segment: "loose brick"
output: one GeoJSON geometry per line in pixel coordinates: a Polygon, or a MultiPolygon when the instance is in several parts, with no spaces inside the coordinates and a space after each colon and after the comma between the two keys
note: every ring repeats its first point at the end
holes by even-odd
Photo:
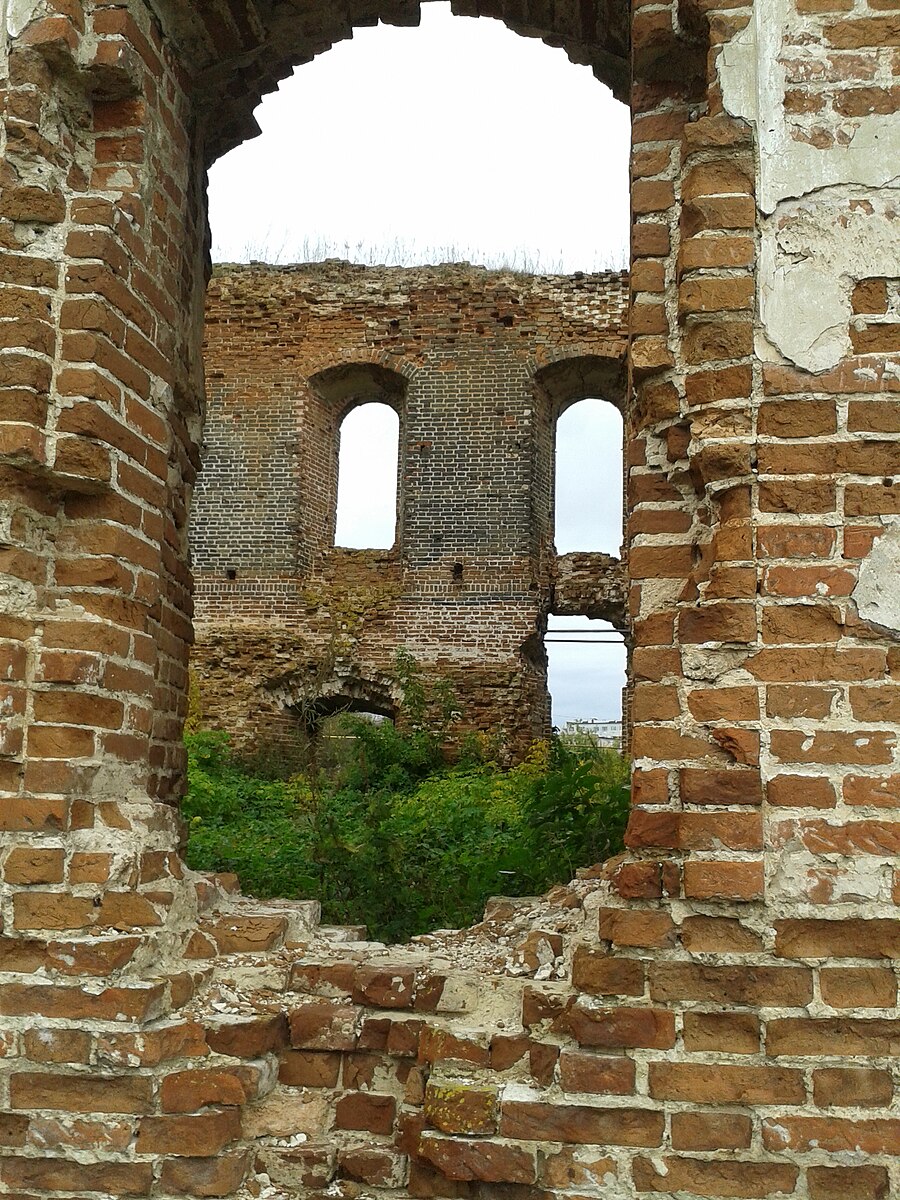
{"type": "Polygon", "coordinates": [[[396,1110],[396,1100],[389,1096],[360,1093],[351,1093],[341,1097],[337,1103],[335,1111],[335,1129],[364,1130],[378,1134],[386,1134],[392,1131],[396,1110]]]}
{"type": "Polygon", "coordinates": [[[231,1070],[193,1069],[174,1073],[163,1079],[160,1091],[160,1107],[162,1111],[174,1113],[190,1113],[210,1105],[243,1105],[255,1096],[259,1076],[254,1068],[239,1067],[231,1070]]]}
{"type": "Polygon", "coordinates": [[[447,1134],[468,1135],[489,1135],[495,1132],[498,1108],[497,1090],[469,1085],[461,1081],[442,1081],[432,1079],[427,1083],[424,1106],[425,1118],[431,1126],[447,1134]]]}
{"type": "Polygon", "coordinates": [[[319,1051],[304,1051],[292,1050],[284,1053],[280,1061],[279,1072],[279,1081],[283,1084],[300,1087],[335,1087],[337,1084],[341,1061],[339,1053],[319,1051]]]}

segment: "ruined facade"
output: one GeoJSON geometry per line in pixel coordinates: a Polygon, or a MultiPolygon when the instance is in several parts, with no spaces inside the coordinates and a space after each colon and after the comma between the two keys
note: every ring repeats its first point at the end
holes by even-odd
{"type": "Polygon", "coordinates": [[[896,1112],[900,639],[896,594],[898,471],[897,11],[884,0],[622,3],[457,0],[459,12],[495,14],[521,33],[551,39],[632,102],[634,146],[629,373],[629,573],[634,635],[634,804],[626,856],[534,905],[494,905],[481,929],[388,952],[315,928],[315,906],[256,905],[182,869],[178,812],[191,607],[185,525],[200,443],[205,164],[253,130],[252,107],[280,76],[372,19],[415,22],[412,0],[194,0],[10,0],[4,5],[0,420],[3,489],[0,1034],[0,1187],[13,1196],[343,1195],[883,1198],[900,1193],[896,1112]]]}
{"type": "Polygon", "coordinates": [[[203,721],[230,732],[238,745],[272,744],[340,708],[357,707],[397,718],[402,698],[394,660],[399,648],[412,656],[425,677],[447,681],[459,714],[453,731],[488,731],[509,749],[521,751],[550,731],[544,640],[548,612],[601,616],[626,629],[624,574],[618,561],[601,554],[556,555],[553,545],[553,467],[555,420],[567,405],[593,395],[624,406],[627,296],[622,276],[537,277],[468,267],[370,268],[331,263],[300,268],[218,268],[208,290],[205,347],[207,394],[204,464],[190,517],[196,637],[192,658],[203,721]],[[334,545],[341,422],[354,407],[372,401],[387,404],[399,414],[397,530],[393,548],[353,551],[334,545]]]}

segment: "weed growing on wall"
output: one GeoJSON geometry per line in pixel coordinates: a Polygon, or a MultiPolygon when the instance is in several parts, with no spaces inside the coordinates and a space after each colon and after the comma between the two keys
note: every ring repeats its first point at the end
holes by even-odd
{"type": "Polygon", "coordinates": [[[338,752],[331,763],[286,775],[261,774],[232,754],[222,733],[189,733],[189,787],[183,810],[189,823],[188,864],[197,869],[236,872],[246,893],[262,897],[319,898],[328,923],[367,924],[372,937],[395,942],[436,927],[460,927],[478,920],[489,895],[532,895],[571,878],[575,870],[620,851],[628,809],[627,765],[617,753],[586,744],[571,748],[558,741],[536,743],[525,763],[504,771],[473,740],[453,766],[443,762],[440,731],[414,726],[403,730],[344,715],[339,720],[338,752]]]}

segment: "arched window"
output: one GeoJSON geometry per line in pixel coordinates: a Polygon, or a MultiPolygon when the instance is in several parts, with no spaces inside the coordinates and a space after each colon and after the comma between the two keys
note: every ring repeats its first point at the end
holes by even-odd
{"type": "Polygon", "coordinates": [[[619,557],[623,535],[623,424],[621,415],[613,404],[599,399],[584,399],[566,407],[557,420],[555,441],[554,538],[558,554],[580,551],[602,552],[619,557]]]}
{"type": "Polygon", "coordinates": [[[397,526],[399,419],[395,410],[386,403],[372,401],[358,404],[342,420],[339,431],[337,501],[335,535],[335,546],[358,549],[388,549],[394,545],[397,526]]]}

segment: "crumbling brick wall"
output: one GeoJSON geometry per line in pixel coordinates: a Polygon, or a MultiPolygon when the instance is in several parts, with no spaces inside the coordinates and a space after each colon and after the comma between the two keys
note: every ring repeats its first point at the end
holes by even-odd
{"type": "Polygon", "coordinates": [[[415,21],[414,3],[288,3],[26,0],[5,6],[1,272],[5,286],[0,353],[0,448],[3,496],[0,1017],[0,1185],[11,1196],[342,1195],[571,1197],[588,1194],[877,1200],[900,1193],[896,1108],[898,693],[900,622],[896,600],[898,442],[896,124],[894,114],[895,14],[868,4],[675,4],[491,5],[512,27],[556,41],[624,93],[630,61],[634,143],[630,335],[629,558],[634,636],[634,802],[627,855],[533,905],[492,907],[483,929],[383,952],[316,929],[314,907],[253,904],[185,871],[178,853],[179,740],[190,616],[185,519],[200,435],[204,164],[252,130],[252,107],[281,74],[373,18],[415,21]]]}
{"type": "Polygon", "coordinates": [[[342,701],[398,716],[401,697],[394,660],[399,649],[412,656],[425,679],[447,681],[459,714],[453,732],[487,731],[514,754],[548,732],[550,715],[543,642],[548,612],[583,613],[597,609],[624,629],[624,578],[616,562],[598,554],[577,556],[591,583],[583,599],[557,582],[571,571],[571,555],[557,562],[552,542],[553,432],[561,407],[593,393],[622,406],[627,286],[620,274],[536,277],[458,265],[433,268],[374,268],[331,262],[300,267],[217,267],[207,294],[205,352],[207,388],[204,461],[191,516],[196,641],[191,658],[204,722],[230,731],[236,746],[269,746],[342,701]],[[393,406],[400,418],[397,538],[391,551],[348,550],[334,547],[339,424],[354,405],[374,400],[393,406]]]}

